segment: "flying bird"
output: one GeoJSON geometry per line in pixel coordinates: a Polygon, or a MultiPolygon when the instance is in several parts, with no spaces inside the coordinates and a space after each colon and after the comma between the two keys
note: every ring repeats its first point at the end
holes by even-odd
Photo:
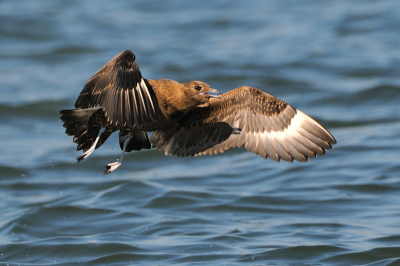
{"type": "Polygon", "coordinates": [[[165,151],[165,155],[182,156],[196,156],[221,153],[232,148],[242,147],[266,159],[304,162],[317,155],[322,155],[337,142],[327,130],[312,118],[283,101],[264,91],[246,86],[237,88],[224,94],[201,81],[193,81],[182,83],[167,79],[152,80],[143,78],[132,52],[128,50],[119,54],[107,63],[87,81],[75,104],[75,109],[60,111],[67,135],[72,136],[78,150],[84,151],[77,159],[79,162],[88,157],[93,151],[101,146],[113,132],[119,131],[119,142],[122,152],[120,159],[115,162],[107,164],[104,174],[108,174],[120,166],[125,152],[136,150],[155,148],[165,151]],[[150,140],[146,132],[153,132],[150,140]]]}

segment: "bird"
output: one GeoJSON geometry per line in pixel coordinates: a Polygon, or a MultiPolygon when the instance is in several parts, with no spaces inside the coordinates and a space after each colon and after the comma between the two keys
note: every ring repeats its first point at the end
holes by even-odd
{"type": "Polygon", "coordinates": [[[77,144],[77,151],[82,150],[82,154],[77,158],[78,162],[82,161],[103,144],[112,133],[119,131],[119,142],[122,153],[117,161],[107,164],[103,174],[108,174],[120,167],[125,153],[130,151],[154,148],[165,151],[165,155],[182,157],[208,155],[221,153],[232,148],[244,148],[265,159],[306,162],[310,158],[325,154],[325,150],[331,149],[336,140],[325,128],[309,116],[285,102],[262,90],[247,86],[242,86],[222,94],[219,90],[212,88],[205,82],[193,81],[182,83],[168,79],[144,79],[136,62],[136,56],[132,51],[126,50],[113,58],[95,73],[85,84],[75,103],[75,109],[60,110],[61,118],[66,134],[73,137],[73,142],[77,144]],[[153,132],[149,139],[148,132],[153,132]]]}

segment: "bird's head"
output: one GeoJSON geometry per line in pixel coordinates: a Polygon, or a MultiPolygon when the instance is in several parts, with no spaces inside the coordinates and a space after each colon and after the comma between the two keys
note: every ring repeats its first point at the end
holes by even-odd
{"type": "Polygon", "coordinates": [[[204,104],[208,102],[210,98],[221,98],[221,92],[217,90],[212,88],[206,83],[199,81],[191,81],[189,82],[181,84],[184,86],[184,91],[186,99],[188,100],[187,103],[193,107],[203,104],[204,104]]]}

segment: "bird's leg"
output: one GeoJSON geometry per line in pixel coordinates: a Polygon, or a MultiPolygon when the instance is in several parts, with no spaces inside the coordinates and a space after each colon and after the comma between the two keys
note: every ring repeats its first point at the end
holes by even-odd
{"type": "Polygon", "coordinates": [[[78,157],[77,158],[78,162],[82,161],[84,159],[90,155],[96,148],[96,146],[99,140],[101,135],[105,130],[105,128],[101,128],[99,131],[99,133],[93,145],[86,151],[81,155],[78,157]]]}
{"type": "Polygon", "coordinates": [[[106,165],[106,169],[107,168],[103,174],[104,175],[108,174],[117,169],[122,163],[123,157],[127,146],[131,137],[127,137],[124,141],[124,143],[122,153],[120,159],[113,163],[110,163],[106,165]]]}

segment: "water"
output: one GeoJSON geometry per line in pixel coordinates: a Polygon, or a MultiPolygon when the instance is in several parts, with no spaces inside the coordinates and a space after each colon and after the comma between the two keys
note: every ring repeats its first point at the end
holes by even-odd
{"type": "Polygon", "coordinates": [[[400,6],[397,1],[203,1],[194,2],[178,1],[35,1],[23,2],[2,0],[0,7],[0,265],[127,265],[131,264],[156,265],[400,265],[400,49],[400,6]],[[79,155],[59,120],[59,110],[71,108],[84,84],[103,64],[125,49],[134,50],[144,78],[168,78],[180,81],[201,80],[224,92],[243,85],[248,85],[266,90],[315,118],[330,130],[339,143],[328,154],[305,164],[267,161],[243,150],[233,150],[220,155],[191,158],[167,157],[155,150],[132,153],[125,158],[122,167],[110,175],[102,176],[104,166],[120,156],[117,136],[113,136],[84,162],[77,164],[75,158],[79,155]]]}

